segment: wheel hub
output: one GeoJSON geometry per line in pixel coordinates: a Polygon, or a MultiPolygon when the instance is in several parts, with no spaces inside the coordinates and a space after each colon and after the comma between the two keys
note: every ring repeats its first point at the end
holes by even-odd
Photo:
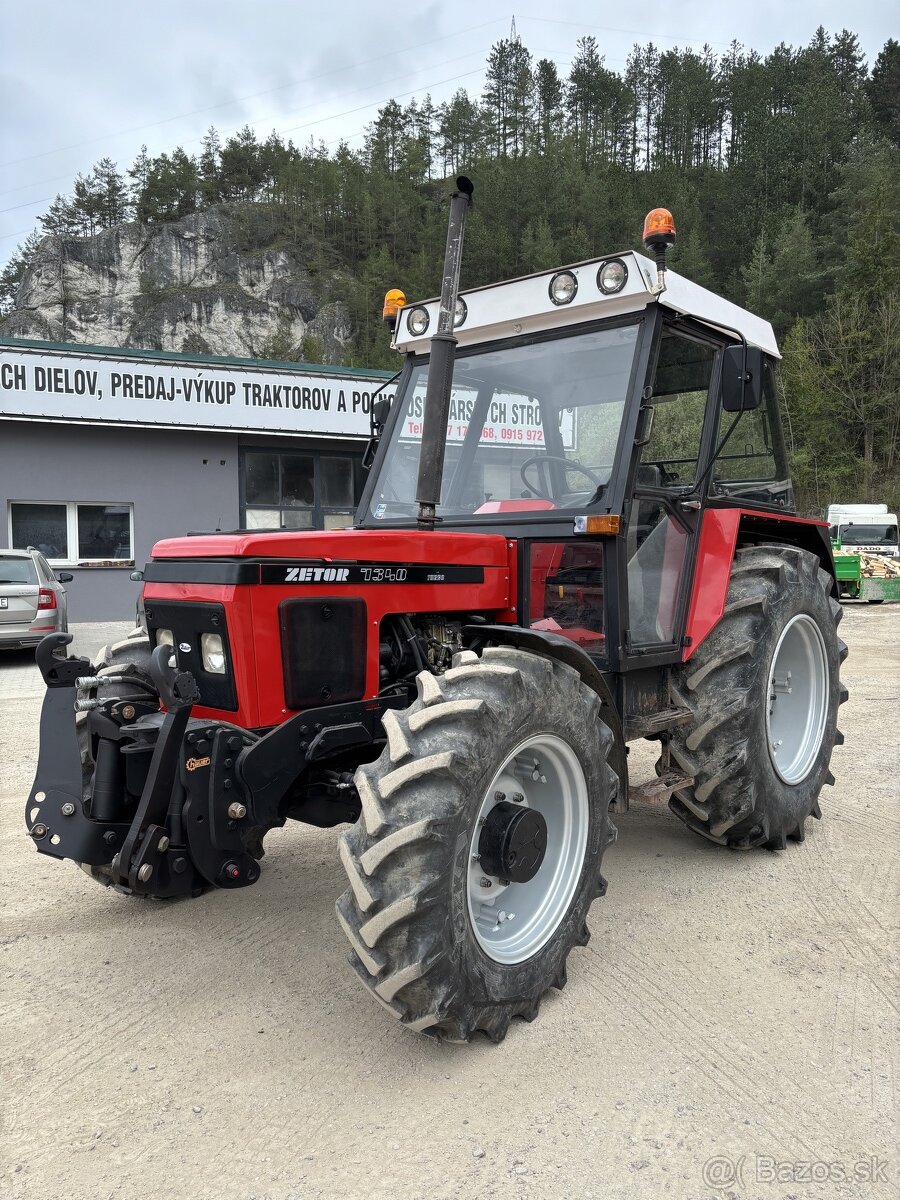
{"type": "Polygon", "coordinates": [[[796,785],[808,776],[818,757],[826,724],[828,701],[828,667],[822,635],[815,621],[804,612],[788,621],[779,638],[769,673],[767,689],[766,727],[770,758],[776,774],[787,784],[796,785]]]}
{"type": "Polygon", "coordinates": [[[509,882],[526,883],[536,875],[543,861],[547,846],[547,823],[540,811],[503,801],[490,810],[480,835],[478,846],[481,868],[489,875],[499,876],[509,882]]]}
{"type": "Polygon", "coordinates": [[[491,780],[473,820],[467,877],[468,909],[472,931],[483,952],[497,963],[514,964],[527,960],[551,940],[564,917],[581,876],[587,847],[590,808],[587,780],[578,755],[571,745],[552,733],[537,733],[515,746],[491,780]]]}

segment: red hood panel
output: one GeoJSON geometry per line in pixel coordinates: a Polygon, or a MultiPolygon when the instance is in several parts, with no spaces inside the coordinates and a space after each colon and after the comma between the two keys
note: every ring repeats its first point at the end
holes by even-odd
{"type": "Polygon", "coordinates": [[[153,559],[244,558],[308,559],[319,561],[448,562],[459,564],[505,567],[507,563],[506,538],[498,534],[431,532],[416,530],[367,530],[350,529],[333,531],[285,531],[272,533],[240,532],[165,539],[154,544],[152,555],[153,559]]]}

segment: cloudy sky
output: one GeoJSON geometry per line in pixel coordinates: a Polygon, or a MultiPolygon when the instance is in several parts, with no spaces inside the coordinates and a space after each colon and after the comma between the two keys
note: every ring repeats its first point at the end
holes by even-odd
{"type": "Polygon", "coordinates": [[[738,6],[711,0],[679,0],[671,5],[605,4],[584,0],[506,9],[480,0],[373,4],[360,0],[311,3],[307,0],[87,0],[0,0],[0,263],[7,259],[57,192],[69,192],[74,177],[108,154],[125,170],[143,142],[153,155],[180,145],[194,153],[211,123],[226,135],[249,122],[263,138],[274,129],[302,144],[312,137],[334,147],[341,138],[359,147],[367,124],[391,96],[403,102],[430,93],[437,103],[461,87],[480,93],[489,46],[509,33],[514,12],[518,33],[535,58],[550,57],[565,75],[578,37],[592,33],[611,68],[621,72],[633,43],[653,40],[660,48],[708,43],[720,52],[734,39],[765,53],[781,40],[796,46],[807,42],[820,22],[831,32],[848,26],[856,33],[871,65],[887,38],[898,34],[896,0],[862,0],[854,5],[828,0],[762,0],[738,6]]]}

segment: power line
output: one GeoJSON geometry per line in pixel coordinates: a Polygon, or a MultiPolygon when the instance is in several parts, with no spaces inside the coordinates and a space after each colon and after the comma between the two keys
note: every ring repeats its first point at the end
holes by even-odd
{"type": "MultiPolygon", "coordinates": [[[[303,123],[276,131],[281,135],[316,126],[383,104],[386,101],[372,100],[362,105],[303,123]]],[[[458,74],[449,78],[431,82],[405,92],[392,95],[388,99],[404,98],[445,84],[455,82],[481,72],[486,68],[482,65],[470,71],[458,74]]],[[[0,214],[46,203],[55,198],[54,197],[37,198],[28,202],[0,209],[0,214]]],[[[447,65],[472,56],[474,51],[443,62],[439,66],[447,65]]],[[[179,145],[190,145],[203,140],[201,136],[190,139],[184,139],[179,145]]],[[[406,74],[381,82],[377,86],[407,78],[406,74]]],[[[356,93],[367,90],[365,88],[356,89],[356,93]]],[[[70,178],[68,175],[60,178],[70,178]]]]}
{"type": "MultiPolygon", "coordinates": [[[[650,33],[646,30],[637,30],[577,22],[533,16],[527,16],[523,19],[542,23],[568,26],[577,28],[590,29],[611,33],[618,33],[631,35],[650,40],[670,41],[677,44],[685,39],[657,33],[650,33]]],[[[703,38],[705,44],[722,46],[726,48],[730,47],[730,43],[703,38]]],[[[689,41],[697,41],[692,37],[689,41]]]]}
{"type": "MultiPolygon", "coordinates": [[[[102,135],[65,146],[40,152],[2,163],[0,167],[7,167],[44,157],[153,128],[192,116],[210,112],[287,89],[318,81],[331,75],[339,73],[345,68],[336,68],[316,75],[253,93],[237,97],[231,100],[161,119],[157,121],[102,135]]],[[[382,60],[411,52],[436,43],[446,41],[449,36],[456,37],[477,31],[506,19],[500,16],[480,24],[407,47],[398,48],[359,63],[356,67],[363,67],[382,60]]]]}

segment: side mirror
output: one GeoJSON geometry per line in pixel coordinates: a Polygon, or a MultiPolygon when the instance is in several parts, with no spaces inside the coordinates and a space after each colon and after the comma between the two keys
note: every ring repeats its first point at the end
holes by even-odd
{"type": "Polygon", "coordinates": [[[135,569],[130,574],[130,580],[134,582],[143,582],[143,571],[139,569],[135,569]]]}
{"type": "Polygon", "coordinates": [[[387,421],[390,411],[392,401],[388,398],[380,398],[373,403],[371,418],[371,423],[374,433],[380,433],[387,421]]]}
{"type": "Polygon", "coordinates": [[[72,581],[74,577],[72,573],[65,571],[61,571],[56,573],[57,580],[62,583],[67,583],[72,581]]]}
{"type": "Polygon", "coordinates": [[[374,401],[371,412],[370,421],[371,435],[363,454],[362,465],[363,470],[368,471],[374,462],[378,444],[389,416],[392,402],[391,398],[383,397],[374,401]]]}
{"type": "Polygon", "coordinates": [[[729,346],[723,352],[721,389],[723,411],[736,413],[754,410],[762,404],[763,354],[759,348],[751,346],[746,347],[746,374],[744,374],[744,359],[745,351],[743,346],[729,346]]]}

